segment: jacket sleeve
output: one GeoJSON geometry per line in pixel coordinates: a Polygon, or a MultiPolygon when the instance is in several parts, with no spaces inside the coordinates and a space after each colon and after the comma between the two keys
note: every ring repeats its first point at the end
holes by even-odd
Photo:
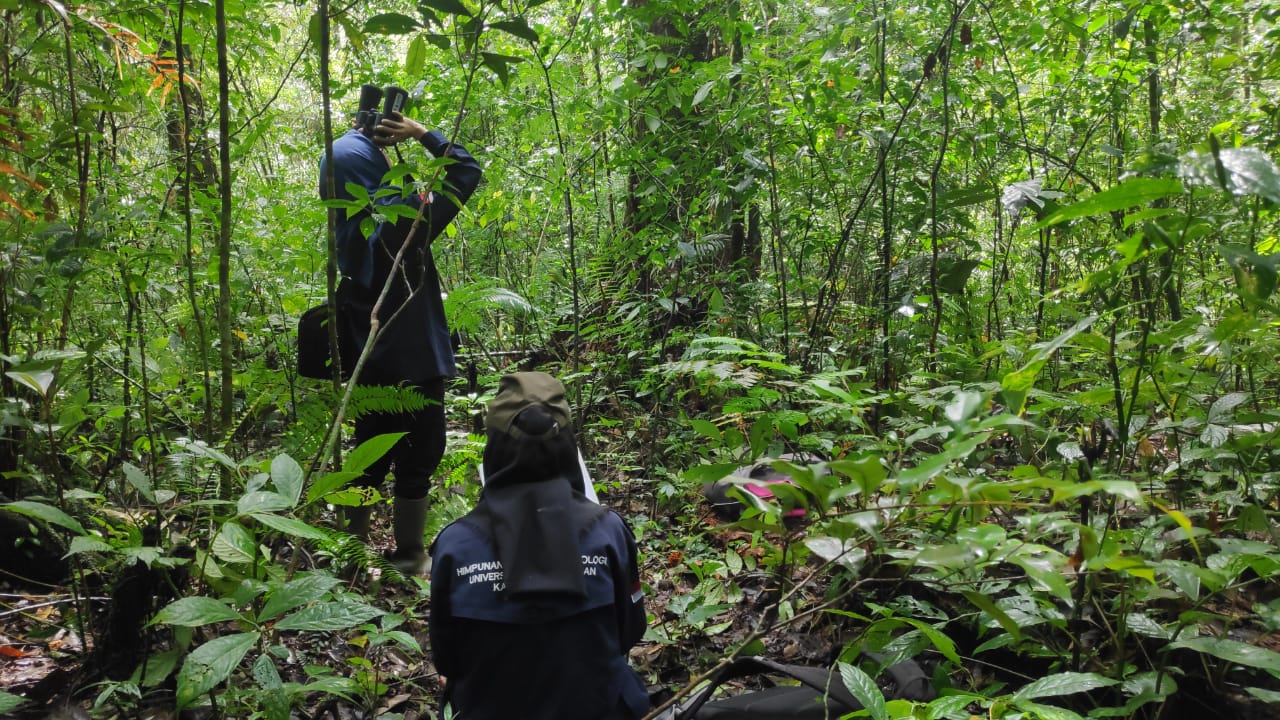
{"type": "Polygon", "coordinates": [[[437,131],[429,131],[420,138],[421,144],[436,158],[447,158],[453,162],[445,167],[443,187],[443,192],[433,192],[428,212],[424,214],[424,221],[427,225],[427,243],[433,241],[457,215],[462,205],[468,201],[478,186],[482,177],[482,169],[477,160],[461,144],[449,142],[445,136],[437,131]]]}
{"type": "Polygon", "coordinates": [[[646,630],[647,618],[643,600],[643,592],[639,576],[637,547],[632,533],[623,520],[614,513],[613,517],[619,527],[619,535],[623,541],[619,566],[614,568],[615,609],[618,626],[620,649],[625,653],[639,642],[646,630]]]}
{"type": "Polygon", "coordinates": [[[432,548],[432,560],[430,591],[430,610],[428,623],[429,641],[434,662],[437,670],[442,677],[449,678],[454,674],[455,667],[451,612],[449,598],[453,559],[445,552],[438,552],[439,546],[435,544],[432,548]]]}

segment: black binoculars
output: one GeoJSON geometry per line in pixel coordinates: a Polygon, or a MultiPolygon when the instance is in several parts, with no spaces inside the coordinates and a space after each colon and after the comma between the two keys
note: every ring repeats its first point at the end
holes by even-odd
{"type": "Polygon", "coordinates": [[[408,98],[408,92],[402,88],[392,85],[381,88],[375,85],[364,84],[361,88],[357,120],[357,128],[370,138],[374,137],[375,129],[383,118],[393,113],[401,113],[408,98]],[[382,110],[378,110],[379,102],[382,102],[382,110]]]}

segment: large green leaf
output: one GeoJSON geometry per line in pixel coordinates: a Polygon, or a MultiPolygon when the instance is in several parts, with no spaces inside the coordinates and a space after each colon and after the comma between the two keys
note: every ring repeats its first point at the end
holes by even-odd
{"type": "Polygon", "coordinates": [[[408,633],[400,630],[393,630],[382,633],[386,638],[397,642],[406,648],[420,655],[423,651],[417,639],[408,633]]]}
{"type": "Polygon", "coordinates": [[[293,505],[288,498],[276,492],[259,490],[243,494],[237,504],[237,513],[241,515],[256,512],[272,512],[290,509],[293,505]]]}
{"type": "Polygon", "coordinates": [[[1061,190],[1045,189],[1043,177],[1034,177],[1026,180],[1014,182],[1004,188],[1001,194],[1001,201],[1009,214],[1015,217],[1019,216],[1022,210],[1030,205],[1034,205],[1038,208],[1044,208],[1048,201],[1056,201],[1066,196],[1061,190]]]}
{"type": "Polygon", "coordinates": [[[524,58],[504,54],[485,52],[481,52],[480,55],[482,63],[485,67],[493,71],[498,77],[501,83],[506,86],[510,79],[510,67],[524,61],[524,58]]]}
{"type": "Polygon", "coordinates": [[[1022,567],[1037,590],[1046,590],[1064,603],[1071,601],[1071,593],[1061,566],[1065,563],[1065,558],[1048,554],[1034,555],[1030,553],[1019,552],[1009,557],[1009,562],[1022,567]]]}
{"type": "Polygon", "coordinates": [[[904,622],[918,629],[943,656],[957,667],[963,667],[963,662],[957,652],[954,642],[932,625],[919,620],[908,618],[901,618],[904,622]]]}
{"type": "Polygon", "coordinates": [[[176,647],[165,651],[151,654],[147,657],[145,674],[140,681],[143,688],[155,688],[168,681],[177,669],[179,661],[185,653],[182,649],[176,647]]]}
{"type": "Polygon", "coordinates": [[[417,34],[411,40],[407,51],[404,64],[406,77],[422,77],[425,73],[425,69],[428,56],[427,42],[422,34],[417,34]]]}
{"type": "Polygon", "coordinates": [[[858,667],[848,663],[839,663],[838,667],[842,681],[851,694],[860,702],[874,720],[888,720],[889,716],[885,704],[885,699],[882,692],[873,679],[858,667]]]}
{"type": "Polygon", "coordinates": [[[716,442],[721,441],[722,435],[718,426],[709,420],[702,418],[693,418],[688,421],[691,428],[700,435],[716,442]]]}
{"type": "Polygon", "coordinates": [[[856,457],[847,456],[842,459],[834,461],[828,464],[829,469],[851,479],[864,496],[869,496],[875,492],[887,476],[887,471],[879,455],[868,454],[856,457]]]}
{"type": "Polygon", "coordinates": [[[1263,669],[1273,673],[1280,673],[1280,653],[1245,643],[1225,638],[1219,638],[1208,636],[1200,636],[1170,643],[1169,648],[1184,648],[1189,649],[1242,665],[1263,669]]]}
{"type": "Polygon", "coordinates": [[[175,559],[165,555],[162,548],[154,546],[134,546],[122,548],[121,552],[125,559],[125,566],[137,563],[141,563],[151,567],[159,563],[165,566],[173,566],[175,559]]]}
{"type": "Polygon", "coordinates": [[[1041,678],[1019,689],[1013,696],[1014,701],[1024,701],[1047,697],[1067,695],[1115,685],[1119,681],[1094,673],[1064,672],[1041,678]]]}
{"type": "Polygon", "coordinates": [[[939,210],[951,210],[985,203],[994,201],[997,196],[996,188],[988,185],[975,185],[949,191],[939,195],[937,201],[939,210]]]}
{"type": "Polygon", "coordinates": [[[423,8],[427,8],[445,13],[466,16],[471,16],[471,11],[458,0],[419,0],[419,6],[423,8]]]}
{"type": "Polygon", "coordinates": [[[977,549],[966,543],[953,543],[944,545],[928,546],[922,549],[915,557],[915,563],[923,567],[948,569],[946,570],[954,570],[970,566],[978,556],[977,549]]]}
{"type": "Polygon", "coordinates": [[[390,433],[388,434],[378,435],[362,443],[348,454],[344,463],[344,470],[352,472],[362,472],[383,456],[403,437],[406,433],[390,433]]]}
{"type": "Polygon", "coordinates": [[[36,370],[16,370],[5,372],[7,376],[37,393],[41,398],[45,396],[55,379],[55,375],[52,369],[40,369],[36,370]]]}
{"type": "Polygon", "coordinates": [[[967,282],[975,269],[980,266],[981,261],[976,259],[952,260],[944,264],[940,263],[938,271],[938,287],[943,293],[955,295],[964,294],[967,282]]]}
{"type": "Polygon", "coordinates": [[[268,513],[254,513],[249,516],[266,526],[285,535],[320,541],[327,540],[330,536],[327,532],[296,519],[268,513]]]}
{"type": "Polygon", "coordinates": [[[491,23],[489,27],[496,30],[500,30],[519,38],[536,44],[539,40],[538,33],[528,25],[527,21],[522,17],[517,17],[513,19],[495,22],[491,23]]]}
{"type": "Polygon", "coordinates": [[[257,552],[257,547],[253,537],[244,527],[233,521],[227,521],[222,527],[220,531],[211,544],[210,549],[215,556],[226,562],[238,564],[245,564],[253,561],[257,552]]]}
{"type": "Polygon", "coordinates": [[[31,501],[16,501],[0,506],[17,513],[59,526],[80,534],[86,534],[84,527],[76,520],[60,509],[43,503],[31,501]]]}
{"type": "Polygon", "coordinates": [[[233,471],[238,469],[237,464],[230,456],[223,452],[208,445],[204,442],[200,441],[184,442],[180,443],[181,449],[194,456],[209,459],[233,471]]]}
{"type": "Polygon", "coordinates": [[[1172,638],[1172,633],[1153,618],[1145,613],[1128,613],[1123,619],[1125,624],[1131,632],[1141,636],[1163,640],[1168,640],[1172,638]]]}
{"type": "Polygon", "coordinates": [[[305,477],[305,473],[297,461],[285,454],[281,454],[272,459],[270,474],[273,483],[279,493],[290,501],[293,506],[300,500],[305,477]]]}
{"type": "Polygon", "coordinates": [[[344,487],[352,481],[361,476],[361,472],[356,470],[343,470],[324,475],[312,483],[307,492],[307,502],[312,503],[344,487]]]}
{"type": "Polygon", "coordinates": [[[1207,422],[1218,424],[1229,424],[1233,423],[1234,409],[1249,399],[1249,394],[1241,392],[1232,392],[1219,397],[1212,403],[1207,416],[1207,422]]]}
{"type": "Polygon", "coordinates": [[[20,706],[26,702],[24,698],[6,692],[0,691],[0,712],[8,712],[20,706]]]}
{"type": "Polygon", "coordinates": [[[691,106],[695,107],[702,103],[706,98],[715,85],[715,81],[711,80],[704,83],[695,93],[691,102],[691,106]]]}
{"type": "Polygon", "coordinates": [[[962,391],[956,393],[944,410],[944,416],[951,425],[956,428],[963,428],[987,406],[987,394],[970,391],[962,391]]]}
{"type": "Polygon", "coordinates": [[[243,617],[235,610],[222,601],[214,598],[202,596],[193,596],[179,599],[162,608],[151,622],[155,624],[162,624],[186,627],[197,627],[214,623],[239,620],[243,617]]]}
{"type": "Polygon", "coordinates": [[[1107,717],[1130,718],[1138,716],[1137,708],[1152,702],[1159,702],[1178,693],[1177,684],[1172,676],[1166,673],[1153,671],[1147,671],[1130,675],[1122,681],[1122,691],[1128,698],[1124,705],[1119,707],[1106,707],[1096,708],[1090,712],[1090,718],[1102,718],[1107,717]]]}
{"type": "Polygon", "coordinates": [[[355,704],[359,704],[360,700],[356,699],[363,689],[354,679],[335,675],[323,675],[313,679],[300,689],[308,693],[319,693],[323,695],[335,695],[355,704]]]}
{"type": "Polygon", "coordinates": [[[1249,687],[1244,690],[1251,695],[1267,703],[1274,704],[1280,704],[1280,692],[1254,687],[1249,687]]]}
{"type": "Polygon", "coordinates": [[[317,11],[312,13],[309,17],[308,22],[308,37],[313,46],[321,46],[321,39],[322,29],[328,16],[317,11]]]}
{"type": "Polygon", "coordinates": [[[1135,177],[1091,196],[1079,202],[1058,208],[1036,225],[1037,229],[1051,226],[1067,220],[1109,213],[1148,203],[1181,193],[1183,189],[1181,181],[1171,179],[1135,177]]]}
{"type": "MultiPolygon", "coordinates": [[[[988,698],[980,695],[965,693],[957,689],[951,691],[955,693],[941,696],[929,703],[929,712],[925,717],[932,718],[949,718],[956,717],[969,718],[973,716],[967,709],[972,705],[981,705],[988,698]]],[[[893,717],[908,717],[900,714],[893,717]]]]}
{"type": "Polygon", "coordinates": [[[270,654],[263,653],[255,660],[252,667],[252,673],[259,686],[265,689],[279,689],[283,687],[283,681],[270,654]]]}
{"type": "MultiPolygon", "coordinates": [[[[814,554],[828,562],[837,562],[841,565],[856,572],[862,566],[866,559],[868,553],[856,541],[825,536],[810,536],[805,539],[804,543],[814,554]]],[[[726,557],[738,559],[734,562],[742,562],[736,552],[730,551],[726,557]]]]}
{"type": "Polygon", "coordinates": [[[1144,501],[1141,492],[1133,481],[1123,480],[1094,480],[1081,483],[1067,482],[1056,482],[1046,485],[1053,490],[1053,503],[1057,504],[1066,500],[1082,496],[1092,495],[1099,492],[1117,496],[1141,505],[1144,501]]]}
{"type": "Polygon", "coordinates": [[[316,573],[297,578],[268,593],[266,601],[258,616],[260,622],[268,621],[297,607],[321,600],[340,580],[334,576],[321,573],[316,573]]]}
{"type": "Polygon", "coordinates": [[[404,14],[391,12],[374,15],[367,20],[364,27],[364,32],[373,34],[392,35],[406,34],[422,28],[421,24],[415,19],[404,14]]]}
{"type": "Polygon", "coordinates": [[[688,481],[697,483],[714,482],[727,478],[739,467],[736,463],[715,463],[694,466],[685,470],[681,475],[688,481]]]}
{"type": "Polygon", "coordinates": [[[184,708],[226,680],[251,648],[256,644],[260,636],[256,631],[218,637],[196,648],[187,658],[177,678],[177,697],[179,710],[184,708]]]}
{"type": "Polygon", "coordinates": [[[143,498],[152,503],[156,502],[156,499],[150,478],[139,468],[128,462],[123,463],[123,473],[128,483],[134,487],[143,498]]]}
{"type": "Polygon", "coordinates": [[[359,602],[343,601],[333,601],[312,605],[284,618],[275,625],[276,629],[287,630],[338,631],[359,625],[383,614],[382,610],[359,602]]]}
{"type": "Polygon", "coordinates": [[[1153,500],[1152,503],[1169,517],[1181,528],[1188,539],[1191,543],[1193,548],[1198,555],[1200,551],[1191,521],[1184,513],[1179,510],[1167,507],[1158,502],[1153,500]]]}

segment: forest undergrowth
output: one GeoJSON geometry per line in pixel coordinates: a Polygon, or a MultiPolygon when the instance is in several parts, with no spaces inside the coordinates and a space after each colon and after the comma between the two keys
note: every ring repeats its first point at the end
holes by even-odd
{"type": "MultiPolygon", "coordinates": [[[[475,503],[482,410],[501,374],[515,367],[549,371],[566,383],[585,455],[602,500],[625,518],[639,540],[650,628],[631,656],[661,706],[728,659],[750,655],[831,668],[874,720],[1273,718],[1280,703],[1280,174],[1280,5],[1264,0],[885,3],[746,3],[718,0],[378,0],[364,3],[0,0],[0,716],[20,718],[341,720],[443,718],[426,630],[427,584],[386,564],[386,512],[367,544],[333,529],[343,506],[390,501],[349,486],[395,439],[341,443],[353,416],[406,405],[398,390],[343,393],[342,383],[301,380],[294,365],[298,316],[335,295],[339,214],[384,217],[389,188],[345,202],[317,199],[317,158],[350,121],[362,84],[407,88],[409,115],[475,151],[485,179],[431,249],[464,375],[448,394],[449,450],[433,487],[428,539],[475,503]],[[899,698],[882,667],[909,658],[926,671],[936,698],[899,698]]],[[[443,162],[404,152],[383,180],[405,194],[432,191],[443,162]]]]}
{"type": "MultiPolygon", "coordinates": [[[[1246,409],[1243,394],[1215,399],[1198,425],[1149,419],[1127,458],[1107,421],[1045,428],[1063,396],[1029,392],[1024,414],[1007,412],[1020,393],[995,385],[936,385],[883,394],[849,374],[808,376],[746,343],[695,337],[685,357],[718,357],[672,364],[654,376],[660,399],[640,388],[623,413],[587,423],[582,433],[602,500],[627,518],[640,543],[650,629],[632,657],[661,703],[700,674],[734,656],[758,654],[798,664],[838,666],[851,678],[875,679],[883,665],[913,657],[929,672],[941,696],[928,704],[893,699],[893,687],[847,680],[877,717],[1205,717],[1268,717],[1275,691],[1279,639],[1273,472],[1200,463],[1194,447],[1225,428],[1213,457],[1269,463],[1277,426],[1246,409]],[[771,500],[732,490],[742,517],[728,520],[702,495],[705,483],[746,484],[762,470],[779,479],[771,500]],[[719,408],[718,420],[688,418],[682,434],[645,407],[719,408]]],[[[60,564],[67,574],[46,587],[5,580],[5,697],[26,697],[15,716],[42,717],[61,705],[74,717],[168,717],[176,705],[191,717],[434,718],[440,689],[425,641],[426,580],[400,577],[380,557],[390,531],[379,523],[367,545],[330,529],[336,506],[361,500],[344,483],[386,446],[385,440],[350,451],[342,470],[304,481],[303,467],[287,454],[246,466],[197,443],[166,459],[171,488],[154,487],[136,467],[122,469],[123,505],[88,490],[70,493],[61,508],[37,498],[7,504],[5,517],[30,522],[19,549],[60,564]],[[362,569],[353,581],[338,570],[351,564],[362,569]]],[[[471,506],[481,438],[467,434],[482,399],[461,393],[451,402],[450,450],[435,490],[429,536],[471,506]]],[[[1062,337],[1040,348],[1066,348],[1073,338],[1062,337]]],[[[1082,322],[1063,335],[1088,333],[1082,322]]],[[[264,448],[289,440],[262,438],[264,448]]]]}

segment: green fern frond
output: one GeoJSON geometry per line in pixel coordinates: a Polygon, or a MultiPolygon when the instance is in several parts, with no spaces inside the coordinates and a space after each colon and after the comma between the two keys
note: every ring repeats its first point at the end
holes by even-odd
{"type": "Polygon", "coordinates": [[[383,579],[403,583],[407,583],[410,579],[403,574],[386,558],[382,555],[377,553],[369,553],[367,567],[372,567],[378,569],[383,579]]]}
{"type": "Polygon", "coordinates": [[[354,388],[347,414],[349,418],[354,419],[369,413],[402,413],[418,411],[426,407],[429,401],[419,393],[408,387],[376,386],[359,385],[354,388]]]}
{"type": "Polygon", "coordinates": [[[353,567],[362,570],[368,567],[370,557],[374,554],[370,552],[368,545],[357,537],[344,532],[334,530],[331,535],[332,543],[325,543],[335,559],[336,563],[344,567],[353,567]]]}
{"type": "Polygon", "coordinates": [[[534,310],[532,304],[519,294],[509,289],[498,286],[496,280],[485,279],[463,285],[451,291],[444,301],[445,311],[450,320],[450,325],[456,330],[463,332],[478,332],[483,326],[484,321],[483,312],[490,310],[503,310],[512,314],[531,314],[534,310]]]}

